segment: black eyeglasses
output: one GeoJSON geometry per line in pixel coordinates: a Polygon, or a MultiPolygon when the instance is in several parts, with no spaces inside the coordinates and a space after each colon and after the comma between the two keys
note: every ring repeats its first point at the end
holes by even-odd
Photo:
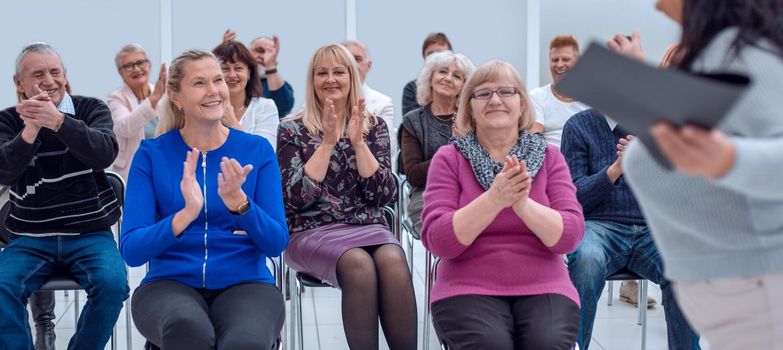
{"type": "Polygon", "coordinates": [[[127,72],[131,72],[135,69],[134,68],[138,66],[141,69],[146,68],[149,64],[149,60],[145,59],[141,59],[143,60],[140,60],[122,65],[120,67],[127,72]]]}
{"type": "Polygon", "coordinates": [[[490,100],[492,96],[495,92],[501,98],[507,98],[515,95],[519,93],[518,89],[515,87],[501,87],[495,90],[487,89],[482,89],[474,91],[471,95],[472,99],[483,100],[490,100]]]}

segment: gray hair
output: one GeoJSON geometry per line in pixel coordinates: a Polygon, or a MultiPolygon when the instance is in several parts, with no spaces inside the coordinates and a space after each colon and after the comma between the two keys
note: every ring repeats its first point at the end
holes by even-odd
{"type": "Polygon", "coordinates": [[[365,52],[365,56],[369,59],[370,55],[368,47],[362,42],[357,40],[347,40],[343,42],[342,41],[341,45],[347,48],[350,46],[357,46],[362,48],[365,52]]]}
{"type": "Polygon", "coordinates": [[[139,44],[132,43],[130,44],[124,45],[116,55],[115,58],[115,62],[118,69],[120,68],[122,59],[127,55],[133,53],[140,53],[144,54],[145,58],[149,59],[147,55],[146,50],[139,44]]]}
{"type": "Polygon", "coordinates": [[[21,76],[22,70],[22,61],[27,54],[31,52],[46,53],[51,54],[56,56],[65,71],[65,67],[61,57],[55,48],[51,45],[47,43],[38,41],[39,42],[33,42],[25,46],[21,51],[17,57],[15,64],[15,76],[20,79],[23,77],[21,76]]]}
{"type": "Polygon", "coordinates": [[[266,39],[272,41],[274,40],[273,37],[263,36],[259,36],[250,41],[250,45],[248,46],[252,46],[254,42],[255,42],[262,39],[266,39]]]}
{"type": "Polygon", "coordinates": [[[424,66],[418,76],[416,81],[417,87],[417,102],[421,105],[429,104],[432,100],[432,94],[431,79],[434,72],[441,68],[450,66],[452,62],[456,62],[457,70],[463,73],[463,78],[466,82],[476,68],[471,60],[464,55],[450,51],[441,51],[431,54],[426,58],[424,66]]]}

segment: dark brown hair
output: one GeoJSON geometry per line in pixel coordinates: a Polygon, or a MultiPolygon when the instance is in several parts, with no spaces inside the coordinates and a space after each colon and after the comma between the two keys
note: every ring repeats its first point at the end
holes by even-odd
{"type": "Polygon", "coordinates": [[[262,90],[256,62],[250,52],[241,42],[235,41],[224,41],[211,51],[221,63],[235,63],[240,62],[245,64],[249,70],[249,74],[245,89],[246,98],[244,103],[245,107],[249,105],[251,98],[256,97],[261,97],[263,94],[262,90]]]}
{"type": "Polygon", "coordinates": [[[427,47],[434,44],[445,44],[448,48],[448,50],[453,51],[451,43],[445,33],[439,32],[435,32],[429,34],[425,39],[422,45],[422,55],[426,60],[425,54],[427,47]]]}
{"type": "Polygon", "coordinates": [[[783,0],[685,0],[683,4],[682,37],[676,57],[681,58],[678,62],[673,62],[681,69],[690,70],[695,60],[709,44],[722,30],[732,27],[737,28],[738,32],[731,46],[732,54],[738,54],[744,46],[757,46],[760,39],[767,39],[774,47],[770,50],[777,56],[783,58],[783,0]]]}

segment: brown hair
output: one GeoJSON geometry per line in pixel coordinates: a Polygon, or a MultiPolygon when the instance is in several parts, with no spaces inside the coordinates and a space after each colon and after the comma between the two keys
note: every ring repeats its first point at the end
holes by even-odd
{"type": "Polygon", "coordinates": [[[262,90],[257,65],[249,50],[241,42],[235,41],[224,41],[211,51],[221,63],[235,63],[239,62],[245,64],[249,70],[249,74],[247,82],[245,86],[245,97],[244,106],[248,106],[253,97],[261,97],[263,93],[262,90]]]}
{"type": "Polygon", "coordinates": [[[428,35],[423,42],[422,47],[422,57],[426,58],[425,53],[428,46],[435,44],[445,44],[448,48],[448,50],[453,51],[451,43],[445,33],[439,32],[435,32],[428,35]]]}
{"type": "Polygon", "coordinates": [[[505,61],[497,60],[491,60],[479,66],[465,83],[461,92],[456,120],[456,124],[460,134],[465,134],[476,129],[476,125],[472,108],[470,105],[471,96],[476,87],[487,82],[491,82],[509,79],[517,89],[520,96],[521,111],[521,115],[518,122],[519,130],[528,129],[533,126],[535,120],[530,105],[525,86],[519,73],[511,64],[505,61]]]}

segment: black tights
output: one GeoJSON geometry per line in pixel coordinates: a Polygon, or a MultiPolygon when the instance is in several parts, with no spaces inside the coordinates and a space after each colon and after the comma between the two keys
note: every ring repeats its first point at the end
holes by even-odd
{"type": "Polygon", "coordinates": [[[391,350],[404,349],[416,349],[417,333],[416,305],[412,281],[404,253],[399,246],[392,244],[380,245],[382,246],[350,249],[341,256],[337,265],[337,278],[342,290],[342,306],[343,324],[348,344],[351,349],[378,349],[378,317],[391,350]]]}

